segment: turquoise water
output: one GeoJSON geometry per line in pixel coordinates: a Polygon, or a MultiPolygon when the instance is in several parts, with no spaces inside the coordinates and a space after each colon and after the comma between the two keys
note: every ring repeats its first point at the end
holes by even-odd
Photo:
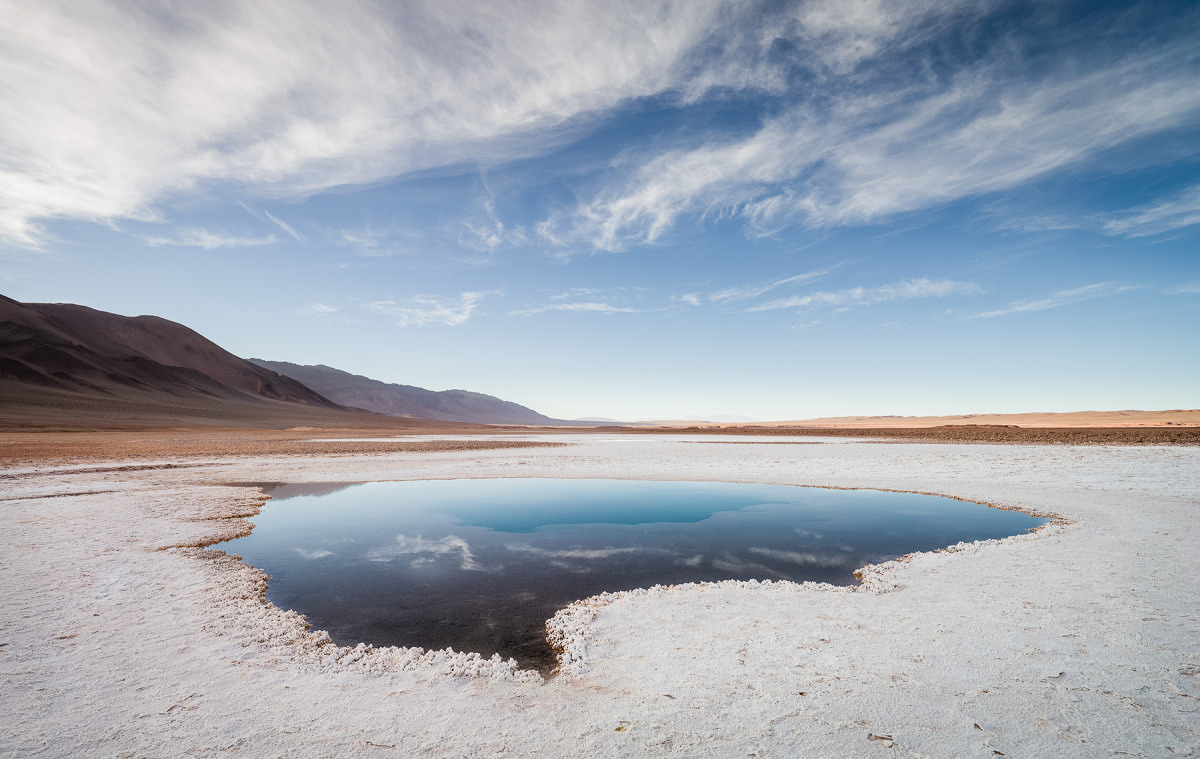
{"type": "Polygon", "coordinates": [[[271,574],[267,597],[278,606],[302,612],[316,628],[328,630],[336,642],[445,648],[514,657],[525,667],[552,669],[554,657],[545,641],[544,622],[563,606],[594,594],[663,584],[730,579],[810,580],[852,585],[856,568],[919,550],[931,550],[965,540],[1005,537],[1030,529],[1045,521],[1021,514],[935,496],[862,490],[849,491],[753,484],[542,479],[480,479],[275,487],[251,535],[216,546],[271,574]]]}

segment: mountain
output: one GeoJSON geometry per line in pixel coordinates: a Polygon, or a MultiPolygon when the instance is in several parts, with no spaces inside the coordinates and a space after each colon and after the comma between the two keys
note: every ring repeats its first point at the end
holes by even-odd
{"type": "Polygon", "coordinates": [[[565,425],[571,422],[553,419],[521,405],[484,394],[462,390],[433,391],[418,387],[387,383],[322,365],[305,365],[251,358],[251,362],[300,382],[339,404],[389,415],[439,420],[492,424],[545,425],[565,425]]]}
{"type": "Polygon", "coordinates": [[[128,317],[71,304],[21,303],[0,295],[0,423],[21,426],[91,426],[210,423],[243,426],[277,426],[300,423],[334,424],[365,420],[372,415],[342,407],[295,380],[241,359],[185,326],[154,316],[128,317]]]}

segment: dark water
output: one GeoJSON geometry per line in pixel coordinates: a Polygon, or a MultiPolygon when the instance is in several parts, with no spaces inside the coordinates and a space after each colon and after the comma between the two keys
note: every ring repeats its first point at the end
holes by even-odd
{"type": "Polygon", "coordinates": [[[547,670],[555,663],[545,639],[544,621],[570,602],[602,592],[677,583],[729,579],[778,579],[853,584],[853,569],[915,551],[936,549],[964,540],[1004,537],[1030,529],[1044,521],[1021,514],[934,496],[870,491],[842,491],[774,485],[607,480],[479,479],[312,486],[276,486],[251,535],[216,546],[271,574],[267,596],[275,605],[303,613],[316,628],[328,630],[336,642],[444,648],[513,657],[523,666],[547,670]]]}

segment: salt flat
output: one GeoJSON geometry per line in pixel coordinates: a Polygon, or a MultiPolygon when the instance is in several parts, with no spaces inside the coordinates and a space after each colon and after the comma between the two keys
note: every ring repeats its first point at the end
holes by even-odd
{"type": "Polygon", "coordinates": [[[1193,447],[1044,446],[877,443],[837,440],[810,445],[704,443],[702,438],[537,436],[574,443],[566,447],[278,457],[202,458],[122,466],[120,462],[4,470],[0,535],[0,754],[8,756],[205,756],[236,750],[246,756],[821,756],[1189,756],[1200,751],[1200,610],[1193,568],[1200,546],[1200,449],[1193,447]],[[550,681],[477,656],[398,649],[338,648],[296,616],[261,603],[262,573],[198,545],[240,532],[261,503],[260,491],[231,482],[315,482],[499,476],[734,481],[924,491],[1061,516],[1068,522],[1004,541],[969,545],[871,568],[861,589],[779,583],[729,583],[638,591],[582,601],[556,619],[555,634],[567,649],[564,675],[550,681]]]}

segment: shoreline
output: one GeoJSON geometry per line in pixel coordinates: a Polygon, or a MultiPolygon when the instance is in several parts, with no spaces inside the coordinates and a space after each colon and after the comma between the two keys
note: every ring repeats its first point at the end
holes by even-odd
{"type": "Polygon", "coordinates": [[[812,446],[693,446],[686,437],[601,440],[554,434],[548,442],[575,441],[568,447],[446,450],[361,456],[253,457],[66,471],[51,477],[6,472],[3,574],[13,593],[0,604],[13,625],[0,646],[6,692],[0,701],[0,750],[7,754],[213,753],[239,747],[254,754],[330,755],[382,744],[410,754],[489,756],[505,751],[551,756],[575,753],[821,755],[872,756],[890,746],[931,755],[1094,755],[1099,749],[1157,755],[1197,745],[1193,714],[1200,659],[1185,567],[1200,537],[1193,480],[1200,454],[1193,448],[884,445],[854,442],[812,446]],[[260,602],[263,574],[226,554],[203,548],[170,548],[249,521],[265,501],[260,490],[212,483],[455,478],[463,476],[549,476],[736,481],[922,492],[1028,512],[1049,511],[1073,524],[1042,526],[1038,532],[925,552],[864,570],[871,585],[821,589],[793,583],[727,583],[647,589],[588,599],[558,625],[570,643],[567,676],[534,683],[498,661],[406,649],[337,648],[291,613],[260,602]]]}
{"type": "MultiPolygon", "coordinates": [[[[927,551],[913,551],[882,562],[867,564],[854,570],[855,583],[843,585],[825,582],[762,579],[746,580],[726,579],[662,585],[619,591],[609,591],[573,601],[545,621],[547,641],[556,654],[557,664],[552,670],[521,667],[511,660],[500,658],[504,668],[487,672],[487,677],[510,671],[520,679],[533,672],[547,682],[566,673],[576,677],[582,673],[581,639],[571,631],[579,629],[580,614],[620,598],[641,596],[656,590],[674,591],[702,587],[744,588],[775,584],[822,591],[879,592],[887,585],[889,572],[923,554],[951,553],[985,544],[1000,545],[1014,539],[1025,539],[1070,526],[1070,520],[1051,512],[985,502],[938,492],[871,487],[834,487],[798,483],[785,486],[819,490],[888,492],[932,496],[995,509],[1022,513],[1046,521],[1026,531],[1001,538],[966,541],[927,551]]],[[[297,483],[271,482],[221,482],[226,487],[257,490],[260,495],[243,513],[234,515],[222,514],[202,520],[221,524],[225,529],[214,538],[163,548],[167,551],[186,548],[211,549],[214,553],[232,557],[261,575],[259,601],[279,612],[303,615],[275,605],[266,598],[270,576],[238,555],[211,547],[250,534],[255,526],[251,521],[273,498],[269,491],[280,486],[296,487],[297,483]]],[[[417,646],[393,646],[372,644],[342,645],[331,641],[327,642],[345,655],[353,651],[379,652],[384,656],[400,657],[406,663],[414,653],[420,658],[445,651],[451,659],[460,658],[464,664],[497,659],[476,652],[445,649],[427,649],[417,646]]],[[[429,481],[406,479],[324,483],[304,483],[299,486],[354,485],[370,482],[406,482],[429,481]]],[[[438,480],[473,479],[469,477],[438,478],[438,480]]],[[[305,629],[311,629],[311,625],[305,621],[305,629]]]]}
{"type": "Polygon", "coordinates": [[[438,452],[570,445],[603,436],[722,437],[730,440],[690,441],[710,445],[738,443],[752,445],[763,441],[741,441],[742,437],[798,437],[818,440],[777,440],[775,444],[818,445],[825,439],[874,443],[1121,446],[1200,446],[1200,427],[1105,427],[1029,428],[975,425],[947,425],[921,428],[801,428],[791,427],[581,428],[477,427],[446,435],[427,431],[336,428],[269,430],[229,428],[169,428],[149,430],[17,431],[0,429],[0,467],[37,466],[120,460],[129,463],[148,460],[187,461],[208,458],[241,458],[269,456],[317,456],[392,455],[405,452],[438,452]],[[503,440],[504,436],[555,438],[553,443],[529,439],[503,440]]]}
{"type": "Polygon", "coordinates": [[[1172,426],[1168,427],[1022,427],[1003,425],[956,424],[926,427],[761,427],[750,425],[721,427],[639,428],[630,427],[612,428],[603,431],[615,434],[716,435],[741,436],[787,436],[873,439],[879,442],[934,443],[1018,444],[1031,445],[1172,445],[1191,446],[1200,445],[1200,427],[1172,426]]]}

